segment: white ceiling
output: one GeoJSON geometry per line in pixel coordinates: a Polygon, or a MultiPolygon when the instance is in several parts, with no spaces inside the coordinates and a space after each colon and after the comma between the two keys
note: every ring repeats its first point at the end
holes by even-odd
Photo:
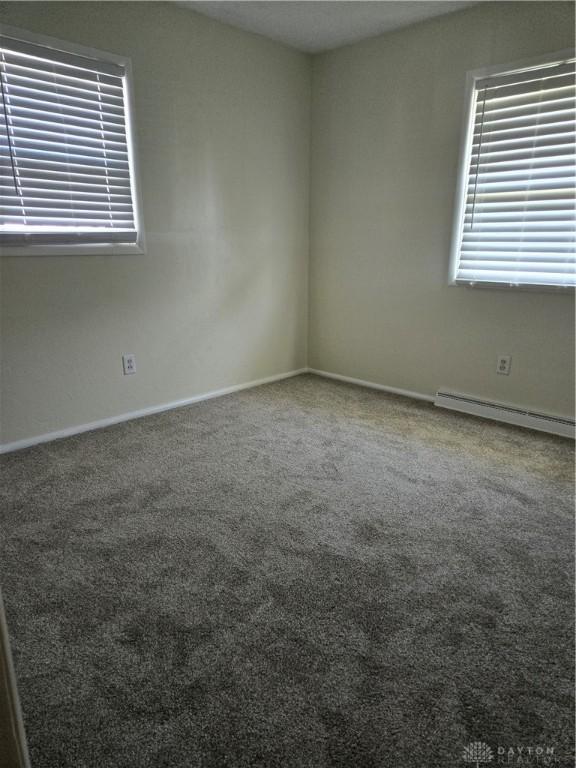
{"type": "Polygon", "coordinates": [[[445,14],[476,4],[476,2],[461,2],[454,0],[426,0],[418,2],[410,0],[338,0],[334,1],[318,0],[299,1],[265,0],[254,2],[247,0],[214,0],[210,2],[179,2],[179,4],[236,27],[263,35],[308,53],[316,53],[364,39],[435,16],[445,14]]]}

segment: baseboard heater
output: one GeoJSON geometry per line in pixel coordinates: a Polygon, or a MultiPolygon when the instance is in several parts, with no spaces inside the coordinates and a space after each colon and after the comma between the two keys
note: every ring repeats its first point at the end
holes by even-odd
{"type": "Polygon", "coordinates": [[[574,420],[540,413],[523,409],[508,405],[481,400],[461,394],[438,390],[434,402],[436,406],[531,429],[550,433],[574,439],[576,424],[574,420]]]}

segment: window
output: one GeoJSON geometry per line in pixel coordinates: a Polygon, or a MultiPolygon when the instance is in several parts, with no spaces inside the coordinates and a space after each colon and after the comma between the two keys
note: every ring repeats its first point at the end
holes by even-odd
{"type": "Polygon", "coordinates": [[[128,60],[2,27],[0,39],[0,247],[4,253],[142,252],[142,234],[139,222],[129,109],[128,60]]]}
{"type": "Polygon", "coordinates": [[[452,282],[458,284],[489,284],[499,286],[575,286],[575,142],[576,134],[574,53],[564,53],[524,66],[469,74],[470,104],[459,186],[452,256],[452,282]]]}

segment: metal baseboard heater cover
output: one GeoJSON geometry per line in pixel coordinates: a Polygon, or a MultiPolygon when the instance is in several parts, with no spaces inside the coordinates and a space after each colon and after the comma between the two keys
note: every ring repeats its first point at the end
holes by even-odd
{"type": "Polygon", "coordinates": [[[462,394],[438,390],[434,402],[436,406],[535,430],[546,432],[574,439],[576,424],[574,420],[527,410],[504,404],[485,401],[462,394]]]}

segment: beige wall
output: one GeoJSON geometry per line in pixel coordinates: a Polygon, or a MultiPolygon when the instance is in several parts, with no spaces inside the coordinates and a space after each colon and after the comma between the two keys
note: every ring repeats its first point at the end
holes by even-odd
{"type": "Polygon", "coordinates": [[[153,3],[46,3],[0,3],[1,22],[131,57],[134,71],[135,115],[147,245],[145,256],[1,257],[2,306],[2,429],[0,442],[11,442],[306,366],[310,71],[309,58],[258,36],[245,33],[173,5],[153,3]],[[135,352],[138,370],[136,376],[122,377],[121,354],[135,352]]]}
{"type": "Polygon", "coordinates": [[[0,3],[0,21],[133,58],[138,149],[147,243],[146,256],[4,257],[0,260],[2,369],[0,442],[8,443],[310,365],[317,368],[430,395],[440,386],[563,415],[573,414],[574,364],[573,297],[565,294],[447,287],[447,274],[466,70],[561,49],[572,43],[573,13],[570,3],[487,3],[313,58],[166,3],[0,3]],[[511,377],[496,376],[495,363],[497,354],[513,354],[511,377]],[[122,377],[121,353],[136,353],[138,374],[122,377]],[[310,70],[313,74],[311,207],[309,201],[310,70]]]}
{"type": "Polygon", "coordinates": [[[460,143],[466,70],[504,63],[573,46],[574,13],[572,3],[540,2],[490,2],[323,55],[313,59],[313,103],[310,322],[310,366],[427,395],[442,387],[562,415],[574,414],[574,296],[554,293],[448,287],[447,280],[454,197],[460,143]],[[495,374],[497,354],[512,354],[512,375],[506,377],[495,374]]]}

